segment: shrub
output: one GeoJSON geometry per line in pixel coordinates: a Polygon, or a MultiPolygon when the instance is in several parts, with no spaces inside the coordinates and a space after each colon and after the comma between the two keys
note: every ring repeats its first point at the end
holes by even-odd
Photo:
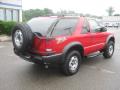
{"type": "Polygon", "coordinates": [[[0,34],[1,34],[11,35],[11,32],[13,27],[16,23],[17,22],[9,21],[0,21],[0,34]]]}

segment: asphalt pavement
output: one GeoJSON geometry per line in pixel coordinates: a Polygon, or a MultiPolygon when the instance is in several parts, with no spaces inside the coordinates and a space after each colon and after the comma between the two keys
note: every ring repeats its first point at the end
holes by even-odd
{"type": "Polygon", "coordinates": [[[113,57],[109,59],[104,59],[102,55],[96,57],[88,58],[83,61],[79,71],[76,75],[70,76],[65,76],[60,72],[59,68],[55,67],[51,67],[47,69],[44,68],[29,62],[23,60],[17,56],[13,53],[13,47],[11,42],[0,42],[0,90],[120,90],[120,30],[111,30],[115,35],[116,40],[115,51],[113,57]]]}

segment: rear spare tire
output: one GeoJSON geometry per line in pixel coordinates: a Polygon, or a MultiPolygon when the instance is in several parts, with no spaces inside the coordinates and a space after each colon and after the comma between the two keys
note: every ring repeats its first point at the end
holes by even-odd
{"type": "Polygon", "coordinates": [[[12,40],[14,48],[18,51],[23,52],[27,50],[27,49],[31,47],[33,40],[34,35],[31,30],[29,26],[26,24],[18,24],[13,28],[12,35],[12,40]]]}

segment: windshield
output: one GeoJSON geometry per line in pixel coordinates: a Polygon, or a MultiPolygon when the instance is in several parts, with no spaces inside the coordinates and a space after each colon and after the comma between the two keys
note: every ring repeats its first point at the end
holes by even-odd
{"type": "Polygon", "coordinates": [[[53,23],[58,19],[56,18],[44,17],[40,17],[38,18],[34,18],[27,22],[27,23],[30,27],[32,31],[32,32],[36,32],[39,33],[44,36],[46,35],[48,30],[53,23]]]}

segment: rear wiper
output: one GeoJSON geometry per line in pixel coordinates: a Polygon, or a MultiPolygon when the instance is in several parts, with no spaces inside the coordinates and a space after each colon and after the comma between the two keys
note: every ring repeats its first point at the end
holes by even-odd
{"type": "Polygon", "coordinates": [[[73,27],[68,27],[63,30],[69,30],[73,27]]]}
{"type": "Polygon", "coordinates": [[[71,35],[72,35],[71,28],[72,30],[72,27],[68,27],[63,30],[68,30],[71,35]]]}

